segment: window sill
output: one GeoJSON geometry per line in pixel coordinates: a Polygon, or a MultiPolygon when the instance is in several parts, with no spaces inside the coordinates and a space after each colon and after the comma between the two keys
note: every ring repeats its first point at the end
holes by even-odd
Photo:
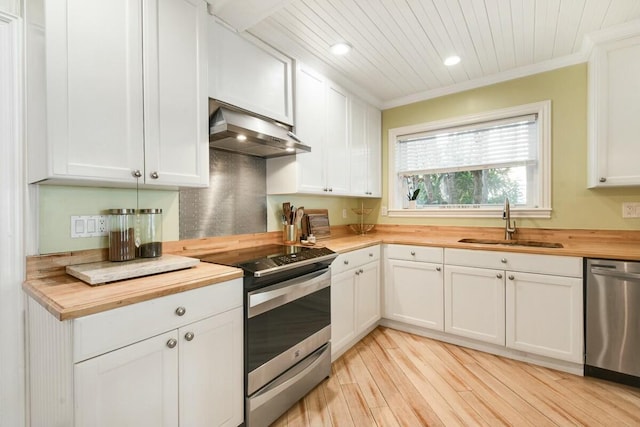
{"type": "MultiPolygon", "coordinates": [[[[394,209],[388,209],[388,217],[403,217],[458,218],[502,218],[502,208],[481,209],[477,208],[429,208],[407,209],[394,209]]],[[[522,209],[511,208],[511,218],[526,218],[551,219],[551,208],[522,209]]]]}

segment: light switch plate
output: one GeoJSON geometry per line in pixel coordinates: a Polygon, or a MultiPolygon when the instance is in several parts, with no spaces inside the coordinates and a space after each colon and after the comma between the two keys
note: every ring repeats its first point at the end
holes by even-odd
{"type": "Polygon", "coordinates": [[[107,215],[80,215],[78,216],[71,216],[70,228],[71,232],[71,238],[97,237],[106,236],[108,232],[107,227],[107,215]]]}

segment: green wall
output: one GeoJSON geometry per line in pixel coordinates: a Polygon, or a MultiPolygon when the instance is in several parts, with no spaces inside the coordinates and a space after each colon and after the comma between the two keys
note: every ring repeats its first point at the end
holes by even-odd
{"type": "MultiPolygon", "coordinates": [[[[546,100],[552,100],[552,214],[551,219],[518,219],[518,226],[527,227],[593,229],[640,229],[640,219],[622,219],[622,202],[640,202],[640,188],[587,189],[587,64],[573,66],[446,96],[385,110],[382,115],[383,165],[383,197],[380,205],[386,206],[388,198],[388,130],[394,128],[546,100]]],[[[378,223],[478,226],[504,226],[501,218],[492,219],[482,218],[396,218],[379,216],[378,223]]]]}
{"type": "MultiPolygon", "coordinates": [[[[70,238],[70,216],[75,215],[93,215],[104,214],[109,208],[136,208],[136,191],[132,189],[122,189],[70,186],[39,185],[39,253],[42,254],[108,247],[108,237],[70,238]]],[[[341,225],[360,221],[350,208],[360,206],[358,199],[338,197],[288,196],[269,196],[267,202],[268,231],[281,230],[280,216],[283,202],[289,202],[298,207],[303,206],[307,208],[325,208],[329,210],[330,224],[341,225]],[[342,217],[343,209],[347,209],[347,218],[342,217]]],[[[139,208],[163,208],[163,241],[179,240],[179,193],[174,190],[141,190],[139,194],[139,208]]],[[[369,206],[372,201],[364,201],[365,206],[369,206]]],[[[370,218],[375,218],[376,213],[372,213],[370,218]]]]}

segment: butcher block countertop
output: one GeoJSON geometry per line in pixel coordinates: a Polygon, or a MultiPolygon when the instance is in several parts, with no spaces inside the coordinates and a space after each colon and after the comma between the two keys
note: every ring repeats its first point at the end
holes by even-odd
{"type": "MultiPolygon", "coordinates": [[[[65,273],[65,266],[106,260],[107,249],[97,249],[75,252],[27,257],[27,280],[23,285],[24,291],[60,320],[71,319],[163,296],[242,277],[242,271],[236,268],[204,263],[188,269],[116,282],[100,286],[91,286],[65,273]]],[[[520,229],[515,239],[544,242],[562,243],[563,248],[556,248],[460,243],[461,238],[493,239],[498,240],[502,238],[502,228],[493,228],[379,225],[369,234],[363,236],[355,235],[345,226],[331,227],[331,238],[318,241],[318,246],[325,246],[339,253],[347,252],[382,243],[388,243],[482,250],[612,259],[640,260],[640,231],[559,230],[539,229],[520,229]]],[[[162,251],[184,256],[189,256],[272,243],[281,243],[281,232],[271,232],[246,235],[164,242],[162,251]]]]}
{"type": "Polygon", "coordinates": [[[159,274],[121,281],[99,286],[91,286],[67,274],[62,274],[30,280],[24,283],[23,288],[27,294],[37,301],[59,320],[66,320],[80,317],[168,295],[243,277],[242,270],[236,268],[200,262],[197,266],[182,270],[159,274]]]}

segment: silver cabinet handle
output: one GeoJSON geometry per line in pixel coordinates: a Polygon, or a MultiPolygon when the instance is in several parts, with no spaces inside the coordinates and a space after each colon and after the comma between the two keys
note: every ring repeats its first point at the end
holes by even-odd
{"type": "Polygon", "coordinates": [[[142,175],[141,171],[139,170],[133,170],[132,172],[132,176],[136,178],[140,178],[142,175]]]}
{"type": "Polygon", "coordinates": [[[362,273],[360,274],[364,273],[364,270],[363,269],[359,269],[359,273],[362,273]]]}
{"type": "Polygon", "coordinates": [[[502,277],[503,277],[501,273],[497,273],[496,276],[498,279],[502,279],[502,277]]]}
{"type": "Polygon", "coordinates": [[[184,337],[187,341],[192,341],[194,337],[195,336],[193,332],[187,332],[184,337]]]}
{"type": "Polygon", "coordinates": [[[355,271],[355,275],[360,275],[360,271],[355,271]]]}
{"type": "Polygon", "coordinates": [[[153,179],[158,179],[159,177],[159,176],[158,172],[154,171],[150,173],[150,177],[153,179]]]}
{"type": "Polygon", "coordinates": [[[177,340],[172,338],[168,340],[166,344],[167,346],[168,347],[172,349],[176,347],[177,343],[177,340]]]}
{"type": "Polygon", "coordinates": [[[436,267],[436,271],[440,272],[441,271],[441,267],[436,267]]]}
{"type": "Polygon", "coordinates": [[[349,261],[348,260],[344,260],[344,265],[348,265],[349,263],[349,261]]]}
{"type": "Polygon", "coordinates": [[[410,254],[413,256],[415,256],[416,252],[415,254],[415,251],[411,251],[410,254]]]}
{"type": "Polygon", "coordinates": [[[501,261],[501,263],[505,264],[507,263],[507,259],[506,258],[502,258],[501,261]]]}
{"type": "Polygon", "coordinates": [[[175,313],[179,316],[183,316],[186,312],[186,308],[181,306],[175,310],[175,313]]]}
{"type": "Polygon", "coordinates": [[[514,280],[515,279],[514,275],[509,275],[508,278],[510,280],[514,280]]]}
{"type": "Polygon", "coordinates": [[[334,191],[333,190],[331,186],[328,190],[330,192],[334,191]]]}
{"type": "Polygon", "coordinates": [[[607,178],[606,180],[606,177],[600,177],[599,180],[599,182],[603,182],[602,183],[606,182],[607,178]]]}
{"type": "Polygon", "coordinates": [[[369,253],[369,257],[373,257],[375,255],[373,253],[369,253]]]}

